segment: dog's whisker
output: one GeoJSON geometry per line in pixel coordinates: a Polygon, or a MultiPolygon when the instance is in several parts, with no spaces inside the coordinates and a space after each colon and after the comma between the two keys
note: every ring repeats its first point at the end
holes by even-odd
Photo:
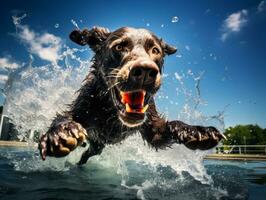
{"type": "MultiPolygon", "coordinates": [[[[118,75],[118,72],[113,72],[115,73],[110,73],[107,75],[118,75]]],[[[120,74],[120,76],[121,76],[121,75],[120,74]]]]}
{"type": "Polygon", "coordinates": [[[110,76],[117,76],[121,77],[121,75],[117,74],[110,74],[106,75],[107,77],[110,76]]]}
{"type": "Polygon", "coordinates": [[[119,81],[115,83],[108,88],[107,91],[111,90],[112,88],[121,83],[119,81]]]}
{"type": "Polygon", "coordinates": [[[110,69],[119,71],[121,69],[115,68],[110,68],[110,69]]]}
{"type": "Polygon", "coordinates": [[[116,76],[121,77],[121,75],[115,74],[111,74],[107,75],[107,77],[110,76],[116,76]]]}
{"type": "Polygon", "coordinates": [[[108,76],[105,78],[122,78],[119,76],[108,76]]]}
{"type": "Polygon", "coordinates": [[[120,72],[120,70],[113,70],[109,73],[116,73],[120,72]]]}

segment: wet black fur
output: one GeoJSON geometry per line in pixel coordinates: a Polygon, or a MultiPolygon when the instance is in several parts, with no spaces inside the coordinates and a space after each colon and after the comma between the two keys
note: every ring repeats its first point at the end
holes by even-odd
{"type": "MultiPolygon", "coordinates": [[[[86,129],[89,136],[88,142],[90,143],[88,149],[83,155],[79,164],[85,163],[89,157],[100,153],[106,144],[117,144],[134,133],[139,132],[146,143],[150,146],[157,149],[162,149],[170,146],[174,143],[183,143],[188,147],[192,149],[208,149],[215,146],[221,138],[218,131],[214,127],[191,126],[179,121],[168,121],[161,116],[156,110],[156,106],[153,97],[149,101],[149,107],[146,114],[147,119],[141,126],[132,128],[127,127],[120,122],[117,113],[117,108],[115,107],[103,73],[108,73],[108,67],[118,66],[121,59],[118,55],[109,54],[103,43],[111,34],[107,31],[102,29],[91,31],[86,29],[82,32],[78,31],[71,32],[70,39],[81,45],[87,44],[92,48],[95,53],[93,60],[93,64],[80,90],[77,98],[71,105],[69,110],[57,116],[50,128],[55,128],[60,121],[65,120],[74,121],[79,123],[86,129]],[[201,141],[198,136],[199,132],[205,140],[201,141]],[[212,132],[216,137],[216,139],[212,137],[212,132]]],[[[162,47],[165,47],[165,54],[169,53],[165,43],[162,43],[162,47]]],[[[162,70],[163,64],[163,59],[157,63],[162,70]]],[[[120,31],[113,37],[119,37],[120,31]]]]}

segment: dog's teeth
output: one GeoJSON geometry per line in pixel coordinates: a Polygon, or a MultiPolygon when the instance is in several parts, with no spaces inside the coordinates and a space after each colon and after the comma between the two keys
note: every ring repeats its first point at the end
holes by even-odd
{"type": "Polygon", "coordinates": [[[145,105],[144,104],[146,92],[145,90],[142,90],[142,94],[143,96],[141,102],[141,106],[145,105]]]}
{"type": "Polygon", "coordinates": [[[121,101],[121,103],[125,104],[126,103],[125,100],[125,92],[120,91],[121,101]]]}
{"type": "Polygon", "coordinates": [[[132,112],[132,110],[129,105],[130,104],[126,103],[126,112],[130,112],[128,113],[132,112]]]}
{"type": "Polygon", "coordinates": [[[148,104],[141,109],[141,113],[145,113],[148,108],[149,105],[148,104]]]}
{"type": "Polygon", "coordinates": [[[146,91],[144,90],[142,90],[144,97],[146,95],[146,91]]]}

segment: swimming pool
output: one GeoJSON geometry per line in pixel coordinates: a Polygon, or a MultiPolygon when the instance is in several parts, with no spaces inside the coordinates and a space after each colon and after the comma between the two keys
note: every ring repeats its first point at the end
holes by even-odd
{"type": "Polygon", "coordinates": [[[224,199],[265,199],[266,193],[266,162],[249,162],[227,161],[207,160],[203,162],[209,179],[206,181],[200,181],[189,173],[185,171],[178,173],[169,167],[161,166],[152,167],[144,163],[129,160],[125,162],[127,169],[127,175],[122,175],[117,173],[116,169],[112,167],[100,164],[96,161],[89,162],[86,166],[78,167],[70,163],[64,163],[64,168],[52,169],[45,168],[34,170],[30,169],[33,164],[30,158],[32,156],[38,157],[38,152],[31,149],[5,148],[3,146],[0,150],[0,199],[78,199],[183,199],[224,199]]]}

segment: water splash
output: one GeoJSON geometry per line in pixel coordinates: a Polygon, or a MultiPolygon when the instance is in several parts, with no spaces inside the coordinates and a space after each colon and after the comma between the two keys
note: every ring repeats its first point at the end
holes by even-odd
{"type": "Polygon", "coordinates": [[[80,29],[76,21],[72,19],[71,18],[71,22],[79,31],[80,29]]]}
{"type": "Polygon", "coordinates": [[[21,24],[22,20],[28,15],[25,13],[23,15],[19,17],[17,16],[12,16],[13,24],[14,24],[16,28],[16,33],[17,31],[17,27],[21,24]]]}
{"type": "MultiPolygon", "coordinates": [[[[29,64],[10,74],[9,76],[9,80],[6,87],[6,103],[4,107],[4,113],[12,119],[13,123],[17,125],[17,128],[20,133],[17,137],[21,140],[27,140],[27,132],[32,131],[43,132],[47,130],[47,128],[51,122],[51,120],[56,113],[66,109],[66,105],[70,103],[75,97],[75,91],[78,89],[88,70],[88,62],[82,62],[79,67],[69,67],[63,68],[55,65],[49,64],[41,66],[35,66],[32,59],[29,64]]],[[[71,57],[76,50],[70,50],[68,49],[61,55],[64,59],[64,64],[69,64],[71,57]]],[[[78,62],[78,59],[74,60],[78,62]]]]}
{"type": "Polygon", "coordinates": [[[172,23],[176,23],[179,22],[179,17],[175,16],[173,16],[171,20],[172,23]]]}

